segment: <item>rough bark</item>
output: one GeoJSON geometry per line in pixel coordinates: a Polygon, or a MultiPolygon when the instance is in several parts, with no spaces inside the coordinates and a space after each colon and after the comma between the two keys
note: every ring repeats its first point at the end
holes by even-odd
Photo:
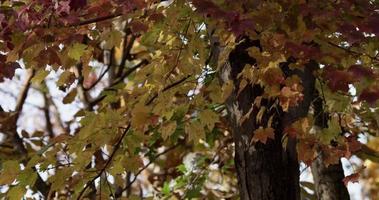
{"type": "Polygon", "coordinates": [[[264,106],[268,109],[263,115],[262,119],[257,123],[257,115],[260,108],[254,106],[249,118],[241,124],[239,122],[240,117],[244,115],[250,110],[255,98],[263,94],[263,88],[257,85],[247,86],[237,95],[239,83],[237,76],[248,63],[252,66],[256,63],[255,59],[249,56],[246,49],[253,46],[260,48],[259,41],[253,41],[245,39],[230,53],[229,60],[230,65],[225,66],[222,73],[223,79],[227,78],[233,80],[235,86],[234,91],[227,102],[227,107],[229,115],[229,121],[235,144],[235,163],[239,184],[241,200],[295,200],[300,199],[299,176],[299,168],[296,150],[296,142],[294,138],[289,138],[287,146],[283,147],[282,141],[283,131],[285,127],[289,125],[294,121],[305,116],[308,112],[314,89],[314,77],[312,74],[315,64],[310,64],[304,67],[304,71],[298,70],[289,70],[288,63],[282,63],[281,67],[286,77],[296,73],[303,81],[304,93],[305,98],[299,105],[291,109],[287,112],[282,112],[279,106],[274,105],[278,101],[263,99],[260,106],[264,106]],[[266,144],[258,143],[253,144],[250,142],[254,131],[261,126],[266,127],[269,117],[275,115],[272,126],[275,130],[275,140],[268,140],[266,144]]]}
{"type": "MultiPolygon", "coordinates": [[[[326,166],[323,162],[323,153],[319,150],[319,155],[316,159],[312,164],[311,168],[314,180],[315,186],[315,191],[318,199],[323,200],[346,200],[350,199],[348,191],[343,182],[344,174],[341,162],[340,160],[338,164],[326,166]]],[[[323,110],[323,103],[322,99],[317,96],[313,104],[314,109],[315,121],[315,125],[321,128],[327,128],[328,124],[328,115],[323,110]]]]}

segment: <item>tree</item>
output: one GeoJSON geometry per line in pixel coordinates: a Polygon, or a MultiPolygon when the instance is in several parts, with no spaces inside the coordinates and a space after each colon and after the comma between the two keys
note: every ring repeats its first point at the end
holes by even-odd
{"type": "Polygon", "coordinates": [[[357,168],[353,174],[344,176],[340,159],[356,155],[365,160],[378,161],[376,146],[362,144],[357,138],[363,136],[376,137],[378,128],[376,104],[379,98],[378,73],[379,18],[377,1],[352,0],[346,1],[324,1],[180,0],[166,1],[144,0],[78,0],[32,0],[20,1],[2,0],[0,8],[0,80],[8,84],[19,79],[14,70],[21,68],[26,72],[13,110],[0,109],[0,131],[5,136],[1,143],[1,170],[0,183],[9,199],[19,199],[32,191],[35,197],[90,199],[142,198],[175,199],[192,198],[215,199],[225,198],[258,199],[349,199],[345,184],[357,181],[364,168],[357,168]],[[39,111],[43,114],[45,124],[42,131],[25,126],[20,117],[28,114],[27,98],[32,90],[39,93],[44,104],[39,111]],[[299,181],[299,162],[312,166],[315,196],[307,192],[313,184],[299,181]],[[61,104],[80,107],[68,122],[61,119],[68,111],[62,111],[61,104]],[[56,91],[63,93],[64,97],[60,98],[56,91]]]}

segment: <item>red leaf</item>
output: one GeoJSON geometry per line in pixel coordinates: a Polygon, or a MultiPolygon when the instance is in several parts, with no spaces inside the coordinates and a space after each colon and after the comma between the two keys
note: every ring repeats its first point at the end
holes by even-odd
{"type": "Polygon", "coordinates": [[[87,0],[70,0],[69,7],[70,5],[71,10],[77,10],[82,8],[86,6],[87,4],[87,0]]]}
{"type": "Polygon", "coordinates": [[[5,77],[10,79],[14,76],[16,68],[20,68],[20,66],[17,62],[5,63],[6,57],[5,55],[1,55],[0,53],[0,82],[3,82],[5,77]]]}
{"type": "Polygon", "coordinates": [[[356,183],[354,182],[359,182],[359,180],[360,174],[358,173],[353,173],[355,174],[350,174],[352,175],[346,176],[343,180],[344,184],[347,186],[349,182],[356,183]]]}
{"type": "Polygon", "coordinates": [[[362,147],[362,143],[360,143],[357,139],[357,137],[353,136],[348,136],[350,137],[346,137],[347,142],[349,151],[351,152],[355,152],[361,149],[362,147]]]}
{"type": "Polygon", "coordinates": [[[353,78],[351,74],[352,73],[346,72],[348,71],[339,70],[333,67],[329,66],[326,66],[324,70],[324,78],[328,81],[328,85],[330,89],[334,92],[338,91],[339,90],[347,93],[349,89],[349,87],[348,85],[353,82],[353,78]]]}
{"type": "Polygon", "coordinates": [[[142,33],[147,32],[148,28],[148,26],[139,21],[134,21],[130,23],[131,28],[134,33],[142,33]]]}
{"type": "Polygon", "coordinates": [[[369,104],[371,105],[375,104],[375,103],[379,98],[379,88],[377,87],[370,87],[365,89],[364,89],[359,96],[358,100],[361,101],[365,101],[369,104]]]}
{"type": "Polygon", "coordinates": [[[353,65],[349,67],[348,72],[352,74],[357,81],[360,81],[357,79],[366,78],[374,78],[374,74],[373,71],[369,68],[365,68],[364,66],[360,65],[353,65]]]}

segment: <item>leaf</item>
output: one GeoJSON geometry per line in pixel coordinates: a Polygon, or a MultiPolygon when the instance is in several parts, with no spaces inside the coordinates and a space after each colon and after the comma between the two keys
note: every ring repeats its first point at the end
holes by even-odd
{"type": "Polygon", "coordinates": [[[63,99],[63,104],[68,104],[73,102],[74,101],[77,94],[77,89],[75,88],[69,92],[63,99]]]}
{"type": "Polygon", "coordinates": [[[13,183],[16,178],[17,177],[19,173],[18,168],[19,170],[19,163],[16,161],[9,160],[11,161],[6,161],[4,162],[2,168],[3,166],[3,171],[1,172],[0,181],[0,185],[4,185],[13,183]]]}
{"type": "Polygon", "coordinates": [[[314,138],[311,137],[307,138],[301,138],[297,144],[298,159],[301,161],[303,161],[306,165],[310,166],[312,163],[317,154],[316,147],[317,140],[314,138]]]}
{"type": "Polygon", "coordinates": [[[87,4],[87,0],[69,0],[69,6],[71,10],[77,10],[82,8],[86,6],[87,4]]]}
{"type": "Polygon", "coordinates": [[[205,126],[207,126],[209,131],[213,130],[215,123],[219,121],[219,117],[218,114],[217,114],[211,110],[207,109],[208,110],[201,111],[199,115],[200,122],[205,126]]]}
{"type": "Polygon", "coordinates": [[[68,54],[69,57],[77,61],[80,61],[80,59],[86,51],[87,47],[86,45],[79,43],[74,43],[73,45],[69,47],[68,54]]]}
{"type": "Polygon", "coordinates": [[[167,196],[168,194],[169,196],[171,189],[170,191],[169,183],[167,182],[165,182],[162,189],[162,193],[167,196]]]}
{"type": "Polygon", "coordinates": [[[16,62],[12,62],[6,63],[6,56],[1,54],[0,55],[0,82],[3,82],[5,77],[6,78],[10,79],[14,76],[16,68],[20,68],[20,65],[16,62]]]}
{"type": "Polygon", "coordinates": [[[345,177],[343,180],[343,181],[345,185],[346,186],[347,186],[349,182],[355,183],[359,182],[359,180],[360,174],[358,173],[354,173],[350,175],[345,177]]]}
{"type": "Polygon", "coordinates": [[[170,121],[165,123],[164,123],[160,129],[160,131],[162,134],[162,138],[165,140],[174,133],[177,127],[177,125],[176,121],[170,121]]]}
{"type": "Polygon", "coordinates": [[[143,166],[143,162],[141,158],[137,155],[135,156],[127,157],[124,161],[123,165],[127,171],[130,171],[134,173],[137,173],[139,168],[143,166]]]}
{"type": "Polygon", "coordinates": [[[375,106],[376,101],[379,99],[379,87],[375,86],[371,86],[369,87],[364,89],[358,97],[359,101],[365,101],[371,106],[375,106]]]}
{"type": "Polygon", "coordinates": [[[347,93],[349,89],[349,83],[350,85],[353,81],[353,76],[349,72],[341,70],[339,70],[333,67],[329,66],[326,66],[324,72],[324,78],[328,81],[328,85],[329,87],[333,92],[340,91],[347,93]]]}
{"type": "Polygon", "coordinates": [[[148,107],[147,107],[143,104],[142,103],[138,103],[133,109],[131,113],[132,115],[131,123],[133,127],[135,127],[139,129],[141,129],[147,125],[146,122],[148,121],[149,117],[149,111],[148,107]]]}
{"type": "Polygon", "coordinates": [[[36,180],[37,180],[37,172],[36,172],[31,168],[27,168],[29,169],[24,169],[18,177],[17,180],[18,180],[20,185],[25,186],[32,186],[34,185],[36,180]]]}
{"type": "Polygon", "coordinates": [[[33,78],[32,78],[31,82],[35,84],[39,84],[48,76],[50,72],[46,70],[42,69],[40,69],[40,71],[39,69],[33,78]]]}
{"type": "Polygon", "coordinates": [[[65,84],[69,85],[75,80],[75,76],[72,72],[68,71],[64,71],[61,75],[56,84],[57,84],[58,88],[60,86],[66,85],[65,84]]]}
{"type": "Polygon", "coordinates": [[[123,33],[117,30],[112,30],[110,31],[105,33],[104,37],[105,43],[104,48],[107,49],[112,49],[113,47],[118,46],[120,45],[124,36],[123,37],[123,33]]]}
{"type": "Polygon", "coordinates": [[[254,134],[252,138],[252,142],[258,142],[258,141],[266,145],[268,138],[272,139],[276,138],[275,137],[274,129],[270,127],[268,128],[259,127],[258,129],[254,131],[254,134]]]}
{"type": "Polygon", "coordinates": [[[188,137],[188,141],[191,141],[197,144],[199,143],[200,139],[205,139],[205,133],[204,129],[202,125],[199,121],[191,121],[191,122],[186,124],[185,129],[186,134],[187,132],[188,137]]]}
{"type": "Polygon", "coordinates": [[[10,188],[7,194],[9,198],[9,200],[18,200],[23,199],[23,198],[26,193],[26,188],[21,186],[14,186],[10,188]]]}
{"type": "Polygon", "coordinates": [[[324,144],[325,144],[329,145],[332,140],[337,138],[340,134],[341,133],[341,129],[338,121],[338,117],[336,116],[332,116],[328,126],[328,128],[326,128],[322,129],[322,132],[316,135],[320,138],[320,141],[324,144]]]}

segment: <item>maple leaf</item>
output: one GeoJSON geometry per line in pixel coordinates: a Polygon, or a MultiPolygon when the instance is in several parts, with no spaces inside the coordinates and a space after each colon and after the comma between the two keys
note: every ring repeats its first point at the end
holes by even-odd
{"type": "Polygon", "coordinates": [[[369,68],[365,67],[361,65],[352,65],[348,68],[348,72],[350,72],[358,82],[360,78],[374,78],[374,71],[369,68]]]}
{"type": "Polygon", "coordinates": [[[258,142],[258,141],[266,145],[268,138],[273,139],[275,138],[275,133],[273,128],[270,127],[266,128],[260,127],[258,129],[254,131],[254,135],[253,135],[251,143],[252,142],[258,142]]]}
{"type": "Polygon", "coordinates": [[[77,10],[82,8],[86,6],[87,4],[87,0],[70,0],[70,1],[69,5],[71,10],[77,10]]]}
{"type": "Polygon", "coordinates": [[[356,136],[349,136],[344,139],[346,139],[348,151],[350,152],[350,154],[359,150],[362,148],[362,143],[361,143],[358,141],[356,136]]]}
{"type": "Polygon", "coordinates": [[[312,163],[317,154],[316,147],[317,140],[313,137],[309,137],[300,139],[297,144],[298,158],[299,160],[304,162],[306,165],[310,166],[312,163]]]}
{"type": "Polygon", "coordinates": [[[370,86],[372,87],[365,88],[361,93],[358,98],[359,101],[366,101],[369,105],[373,106],[375,103],[379,98],[379,88],[376,86],[370,86]]]}
{"type": "Polygon", "coordinates": [[[131,28],[134,33],[142,33],[147,32],[148,28],[148,26],[143,23],[139,21],[134,21],[130,23],[131,28]]]}
{"type": "Polygon", "coordinates": [[[164,123],[160,129],[160,130],[162,134],[163,139],[165,140],[174,133],[177,127],[177,125],[176,121],[170,121],[172,122],[168,122],[164,123]]]}
{"type": "Polygon", "coordinates": [[[3,82],[5,77],[10,79],[14,76],[16,68],[20,68],[20,66],[17,62],[13,62],[7,63],[5,62],[6,58],[6,56],[0,54],[0,82],[3,82]]]}
{"type": "Polygon", "coordinates": [[[353,76],[349,72],[341,70],[339,70],[333,67],[329,66],[326,66],[324,72],[324,76],[328,83],[329,88],[334,92],[338,91],[339,90],[343,92],[347,93],[349,89],[349,84],[353,82],[353,76]]]}
{"type": "Polygon", "coordinates": [[[74,44],[69,48],[68,55],[69,57],[74,59],[78,61],[80,60],[80,59],[86,51],[87,47],[86,45],[80,43],[76,43],[74,44]]]}

